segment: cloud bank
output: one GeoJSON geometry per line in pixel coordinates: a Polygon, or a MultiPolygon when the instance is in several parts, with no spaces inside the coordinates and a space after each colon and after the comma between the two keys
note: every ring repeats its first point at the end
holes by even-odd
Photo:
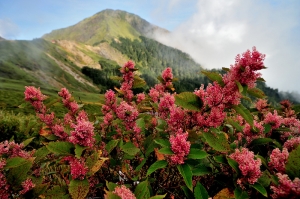
{"type": "MultiPolygon", "coordinates": [[[[295,91],[300,92],[299,82],[300,68],[300,59],[298,58],[300,51],[300,23],[300,1],[292,1],[288,0],[284,1],[250,0],[238,1],[240,0],[220,0],[216,1],[198,0],[197,5],[197,11],[188,19],[175,28],[170,35],[156,35],[156,39],[165,44],[183,50],[189,54],[206,69],[229,67],[234,63],[234,59],[236,55],[244,52],[256,45],[258,51],[266,54],[265,66],[269,68],[262,72],[268,86],[286,91],[295,91]]],[[[182,5],[184,1],[171,1],[170,6],[174,6],[174,2],[182,5]]]]}

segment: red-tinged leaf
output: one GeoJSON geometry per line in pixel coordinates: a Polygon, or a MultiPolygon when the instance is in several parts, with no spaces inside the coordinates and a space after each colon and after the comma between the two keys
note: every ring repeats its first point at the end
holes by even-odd
{"type": "Polygon", "coordinates": [[[71,180],[69,185],[69,189],[68,189],[70,194],[72,198],[73,199],[82,199],[86,198],[87,195],[89,191],[89,183],[87,179],[83,179],[85,180],[71,180]]]}

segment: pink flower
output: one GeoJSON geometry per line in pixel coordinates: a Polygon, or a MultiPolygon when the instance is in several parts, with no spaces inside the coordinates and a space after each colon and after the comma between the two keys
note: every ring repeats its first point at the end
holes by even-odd
{"type": "Polygon", "coordinates": [[[22,195],[24,194],[35,187],[35,185],[32,181],[32,179],[28,178],[23,182],[21,183],[23,184],[21,184],[23,188],[24,189],[20,191],[19,194],[22,195]]]}
{"type": "Polygon", "coordinates": [[[281,126],[282,121],[282,117],[278,115],[276,110],[274,110],[274,114],[273,114],[269,112],[265,115],[265,119],[262,121],[266,124],[270,124],[272,127],[272,129],[276,129],[279,128],[280,124],[281,126]]]}
{"type": "Polygon", "coordinates": [[[171,108],[172,108],[175,103],[175,99],[174,96],[169,93],[166,93],[162,98],[161,96],[160,101],[158,109],[160,115],[163,119],[166,118],[169,113],[171,108]]]}
{"type": "Polygon", "coordinates": [[[263,99],[259,99],[256,103],[255,106],[257,110],[261,112],[267,108],[268,107],[267,100],[263,99]]]}
{"type": "Polygon", "coordinates": [[[9,199],[11,195],[10,186],[7,181],[5,176],[0,170],[0,198],[3,199],[9,199]]]}
{"type": "Polygon", "coordinates": [[[145,94],[144,93],[140,93],[138,94],[137,95],[137,103],[139,103],[143,101],[144,99],[145,101],[145,94]]]}
{"type": "Polygon", "coordinates": [[[243,178],[241,179],[242,183],[244,180],[251,184],[254,184],[258,179],[261,175],[260,167],[261,165],[261,160],[259,159],[255,160],[254,157],[254,153],[246,148],[242,148],[241,151],[238,149],[235,150],[235,153],[231,154],[229,157],[234,160],[239,164],[239,169],[240,169],[243,176],[243,178]]]}
{"type": "Polygon", "coordinates": [[[300,143],[300,137],[293,137],[295,138],[291,138],[291,139],[286,141],[283,146],[283,147],[288,149],[288,151],[292,151],[293,149],[297,148],[297,147],[300,143]]]}
{"type": "Polygon", "coordinates": [[[6,155],[10,157],[21,157],[26,159],[32,157],[32,154],[29,153],[23,150],[23,144],[18,144],[13,141],[9,142],[7,141],[5,141],[0,143],[0,156],[2,155],[6,155]]]}
{"type": "Polygon", "coordinates": [[[47,97],[41,93],[40,88],[38,88],[38,89],[32,86],[25,86],[25,93],[24,91],[25,96],[25,100],[28,101],[32,102],[33,101],[42,101],[46,99],[47,97]]]}
{"type": "Polygon", "coordinates": [[[283,173],[285,172],[285,165],[287,162],[287,161],[289,154],[288,150],[285,148],[283,148],[282,152],[277,148],[273,150],[270,156],[270,161],[268,165],[269,165],[269,167],[276,169],[278,172],[283,173]]]}
{"type": "Polygon", "coordinates": [[[52,125],[52,130],[53,134],[59,137],[64,140],[68,137],[68,134],[64,131],[64,127],[62,125],[56,124],[53,126],[52,125]]]}
{"type": "Polygon", "coordinates": [[[289,198],[294,199],[299,198],[300,194],[300,179],[296,177],[292,182],[290,179],[286,174],[277,173],[277,175],[279,179],[279,184],[276,186],[270,186],[271,189],[274,193],[270,196],[275,199],[280,198],[289,198]]]}
{"type": "Polygon", "coordinates": [[[162,73],[162,77],[165,82],[171,81],[173,78],[172,69],[169,67],[165,69],[162,73]]]}
{"type": "Polygon", "coordinates": [[[78,106],[77,102],[73,101],[72,102],[71,95],[67,89],[66,88],[62,88],[60,92],[57,94],[64,99],[62,100],[65,107],[69,109],[72,114],[74,114],[79,110],[79,106],[78,106]]]}
{"type": "Polygon", "coordinates": [[[122,101],[120,105],[117,107],[116,111],[117,117],[124,121],[126,129],[127,130],[131,130],[135,125],[135,121],[137,118],[139,113],[137,109],[134,107],[128,104],[127,102],[123,101],[122,101]]]}
{"type": "Polygon", "coordinates": [[[122,198],[120,199],[136,199],[135,195],[125,186],[123,185],[116,187],[114,191],[112,192],[115,194],[119,196],[120,197],[122,198]]]}
{"type": "Polygon", "coordinates": [[[191,145],[189,141],[187,141],[188,136],[188,132],[184,133],[183,134],[182,129],[179,129],[175,136],[171,135],[169,140],[171,144],[171,149],[174,153],[174,155],[172,155],[170,159],[173,164],[184,164],[185,155],[186,156],[189,154],[191,145]]]}
{"type": "Polygon", "coordinates": [[[77,124],[72,124],[71,127],[75,129],[69,133],[71,133],[71,137],[70,135],[69,140],[71,143],[82,145],[80,146],[85,146],[92,147],[95,141],[94,137],[94,127],[92,123],[87,120],[83,120],[79,118],[78,120],[77,118],[77,124]]]}
{"type": "Polygon", "coordinates": [[[168,129],[171,131],[176,131],[181,128],[183,128],[185,127],[185,123],[186,119],[185,111],[179,107],[175,106],[174,106],[170,108],[170,116],[167,120],[168,125],[168,129]]]}
{"type": "Polygon", "coordinates": [[[86,167],[84,162],[81,158],[80,160],[72,156],[68,156],[64,158],[63,157],[63,161],[65,161],[69,162],[71,169],[72,180],[73,179],[78,179],[82,180],[84,179],[86,174],[88,170],[88,169],[87,165],[86,167]]]}

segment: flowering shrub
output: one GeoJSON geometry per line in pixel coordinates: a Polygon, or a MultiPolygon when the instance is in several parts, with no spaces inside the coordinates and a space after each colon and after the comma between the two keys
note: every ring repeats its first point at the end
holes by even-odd
{"type": "Polygon", "coordinates": [[[63,88],[58,94],[61,98],[61,102],[68,110],[63,119],[58,119],[43,102],[46,98],[37,87],[25,87],[25,100],[32,104],[43,126],[35,139],[40,141],[39,148],[26,152],[23,147],[24,143],[29,144],[33,138],[18,144],[6,141],[0,144],[0,198],[84,198],[98,196],[109,199],[118,198],[207,198],[211,197],[238,198],[300,198],[300,122],[290,102],[284,100],[279,108],[270,107],[262,91],[255,87],[256,81],[264,81],[258,71],[265,68],[263,63],[265,56],[254,48],[236,57],[235,64],[228,68],[222,68],[227,72],[223,75],[214,72],[202,71],[212,82],[205,89],[204,85],[192,92],[176,93],[172,83],[174,79],[171,67],[164,70],[159,78],[160,83],[151,88],[148,93],[134,93],[132,89],[142,87],[146,84],[137,74],[134,63],[129,61],[121,68],[120,87],[106,92],[105,101],[101,108],[102,115],[90,121],[88,114],[82,110],[67,89],[63,88]],[[247,108],[241,104],[241,99],[250,100],[254,108],[247,108]],[[253,97],[258,99],[252,102],[253,97]]]}

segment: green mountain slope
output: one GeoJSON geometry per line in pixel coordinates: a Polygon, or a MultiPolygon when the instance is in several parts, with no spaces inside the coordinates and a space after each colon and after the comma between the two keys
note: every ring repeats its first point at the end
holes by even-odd
{"type": "Polygon", "coordinates": [[[48,40],[56,40],[61,39],[66,40],[70,40],[91,45],[96,45],[104,41],[110,42],[115,39],[119,37],[123,37],[131,39],[137,39],[141,35],[146,36],[150,36],[154,32],[158,31],[163,32],[168,32],[168,31],[153,25],[138,16],[124,11],[107,9],[96,14],[91,17],[87,18],[80,22],[72,26],[63,29],[55,30],[48,34],[46,34],[42,37],[48,40]]]}

